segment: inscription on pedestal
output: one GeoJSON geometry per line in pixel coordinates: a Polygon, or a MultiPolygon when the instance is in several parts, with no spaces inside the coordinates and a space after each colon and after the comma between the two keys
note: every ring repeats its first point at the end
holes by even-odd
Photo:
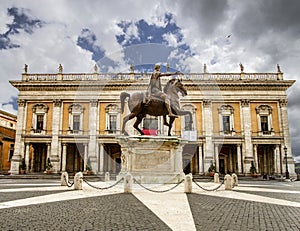
{"type": "Polygon", "coordinates": [[[149,153],[149,150],[145,150],[141,149],[137,151],[142,154],[135,155],[135,161],[133,170],[138,171],[143,171],[147,170],[152,171],[158,171],[163,172],[172,170],[171,169],[171,163],[170,159],[171,159],[170,151],[166,151],[156,150],[155,153],[149,153]],[[147,153],[145,154],[142,153],[147,153]]]}

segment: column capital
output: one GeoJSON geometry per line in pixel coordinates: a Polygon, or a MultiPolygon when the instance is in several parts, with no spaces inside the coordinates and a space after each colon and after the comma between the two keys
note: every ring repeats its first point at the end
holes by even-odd
{"type": "Polygon", "coordinates": [[[20,99],[18,99],[17,102],[19,107],[25,107],[26,103],[26,100],[20,99]]]}
{"type": "Polygon", "coordinates": [[[90,101],[91,107],[97,107],[98,105],[98,100],[96,99],[91,99],[90,101]]]}
{"type": "Polygon", "coordinates": [[[62,101],[61,99],[55,99],[54,101],[53,99],[54,107],[61,107],[62,101]]]}
{"type": "Polygon", "coordinates": [[[249,107],[250,101],[251,100],[246,99],[242,99],[241,102],[241,106],[244,107],[249,107]]]}
{"type": "Polygon", "coordinates": [[[203,106],[207,108],[210,107],[211,107],[212,102],[211,101],[211,100],[206,99],[204,100],[203,101],[203,106]]]}
{"type": "Polygon", "coordinates": [[[280,99],[279,102],[280,107],[287,107],[288,100],[286,99],[280,99]]]}

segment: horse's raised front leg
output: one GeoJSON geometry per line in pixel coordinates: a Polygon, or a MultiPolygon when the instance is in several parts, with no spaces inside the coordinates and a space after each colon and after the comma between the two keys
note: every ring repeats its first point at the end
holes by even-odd
{"type": "Polygon", "coordinates": [[[143,115],[138,115],[136,121],[133,126],[141,135],[145,135],[144,134],[142,130],[140,130],[139,125],[142,121],[144,117],[143,115]]]}
{"type": "Polygon", "coordinates": [[[123,118],[123,122],[122,129],[121,133],[127,136],[128,136],[130,135],[126,132],[125,127],[126,123],[130,120],[134,118],[136,115],[135,113],[132,113],[128,115],[123,118]]]}
{"type": "Polygon", "coordinates": [[[171,131],[173,123],[175,119],[175,117],[168,117],[170,118],[169,123],[168,136],[171,136],[171,131]]]}
{"type": "Polygon", "coordinates": [[[169,123],[167,121],[166,115],[163,115],[163,123],[165,126],[169,126],[169,123]]]}

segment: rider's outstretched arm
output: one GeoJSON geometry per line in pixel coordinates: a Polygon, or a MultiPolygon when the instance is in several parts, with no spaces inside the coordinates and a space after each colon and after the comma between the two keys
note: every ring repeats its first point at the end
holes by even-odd
{"type": "Polygon", "coordinates": [[[181,72],[176,71],[178,72],[168,73],[163,73],[165,74],[160,73],[160,77],[165,76],[170,76],[179,74],[181,72]]]}

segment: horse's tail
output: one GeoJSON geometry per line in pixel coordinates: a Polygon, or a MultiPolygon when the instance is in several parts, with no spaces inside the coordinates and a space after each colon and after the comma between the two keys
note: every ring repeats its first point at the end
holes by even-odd
{"type": "Polygon", "coordinates": [[[122,92],[120,95],[121,105],[121,113],[123,113],[124,112],[125,100],[127,97],[130,97],[130,94],[126,92],[122,92]]]}

